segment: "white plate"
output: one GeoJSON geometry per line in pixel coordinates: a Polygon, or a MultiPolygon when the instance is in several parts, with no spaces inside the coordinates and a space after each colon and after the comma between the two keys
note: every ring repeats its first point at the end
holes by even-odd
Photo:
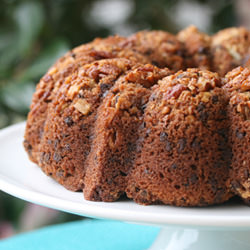
{"type": "Polygon", "coordinates": [[[81,192],[76,193],[67,190],[47,176],[34,164],[29,161],[22,145],[25,123],[21,123],[7,128],[0,131],[0,190],[4,191],[12,195],[31,202],[52,208],[84,216],[106,218],[133,222],[157,225],[171,225],[196,226],[217,227],[250,228],[250,208],[243,204],[234,204],[233,202],[220,206],[216,206],[205,208],[182,208],[160,205],[142,206],[137,204],[132,201],[124,200],[111,203],[86,201],[81,192]]]}

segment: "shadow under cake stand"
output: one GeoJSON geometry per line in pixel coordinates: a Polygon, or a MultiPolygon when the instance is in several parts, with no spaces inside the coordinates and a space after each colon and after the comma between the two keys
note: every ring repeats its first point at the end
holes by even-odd
{"type": "Polygon", "coordinates": [[[87,217],[112,219],[139,224],[161,226],[161,231],[150,249],[159,250],[220,250],[224,249],[231,250],[245,250],[250,249],[250,207],[238,202],[231,201],[223,205],[204,208],[181,208],[161,205],[143,206],[137,204],[131,201],[123,200],[111,203],[99,202],[92,202],[84,200],[82,193],[71,192],[67,190],[47,176],[43,174],[39,167],[29,161],[27,156],[22,146],[25,123],[22,123],[0,130],[0,190],[27,201],[55,209],[87,217]]]}

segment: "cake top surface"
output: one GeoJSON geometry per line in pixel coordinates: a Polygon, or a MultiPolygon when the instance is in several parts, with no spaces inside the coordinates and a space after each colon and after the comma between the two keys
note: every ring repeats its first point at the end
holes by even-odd
{"type": "Polygon", "coordinates": [[[213,89],[217,87],[221,87],[221,81],[217,73],[214,73],[209,71],[196,69],[197,68],[193,68],[191,69],[187,69],[187,71],[180,71],[165,78],[160,81],[159,84],[160,85],[162,90],[165,90],[165,99],[169,99],[171,98],[178,99],[179,96],[182,91],[189,91],[191,95],[196,95],[202,92],[208,92],[213,89]]]}

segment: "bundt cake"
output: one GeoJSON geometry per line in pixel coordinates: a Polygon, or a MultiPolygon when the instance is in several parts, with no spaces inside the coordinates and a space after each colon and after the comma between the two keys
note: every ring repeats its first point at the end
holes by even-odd
{"type": "Polygon", "coordinates": [[[191,26],[175,35],[162,31],[141,31],[128,37],[112,36],[104,39],[98,38],[87,44],[77,47],[58,60],[40,81],[33,96],[24,137],[24,146],[31,161],[39,165],[44,172],[68,189],[74,191],[83,190],[85,199],[95,201],[114,201],[125,195],[140,204],[151,204],[160,203],[178,206],[205,206],[224,202],[234,195],[239,195],[246,202],[250,202],[250,159],[245,151],[250,140],[249,124],[250,116],[250,72],[248,68],[250,51],[250,32],[243,28],[231,28],[223,30],[212,36],[202,33],[196,27],[191,26]]]}

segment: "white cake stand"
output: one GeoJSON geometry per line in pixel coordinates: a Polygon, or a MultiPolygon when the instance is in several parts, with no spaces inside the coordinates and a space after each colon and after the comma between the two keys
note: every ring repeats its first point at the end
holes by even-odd
{"type": "Polygon", "coordinates": [[[25,200],[41,205],[79,215],[98,218],[105,218],[149,225],[156,225],[162,227],[161,231],[150,249],[165,250],[243,250],[250,249],[250,208],[241,203],[230,202],[221,206],[216,206],[205,208],[180,208],[162,205],[142,206],[127,200],[123,200],[111,203],[97,202],[91,202],[84,200],[82,193],[76,193],[67,190],[42,173],[41,169],[30,162],[22,146],[25,123],[21,123],[7,128],[0,131],[0,190],[25,200]]]}

